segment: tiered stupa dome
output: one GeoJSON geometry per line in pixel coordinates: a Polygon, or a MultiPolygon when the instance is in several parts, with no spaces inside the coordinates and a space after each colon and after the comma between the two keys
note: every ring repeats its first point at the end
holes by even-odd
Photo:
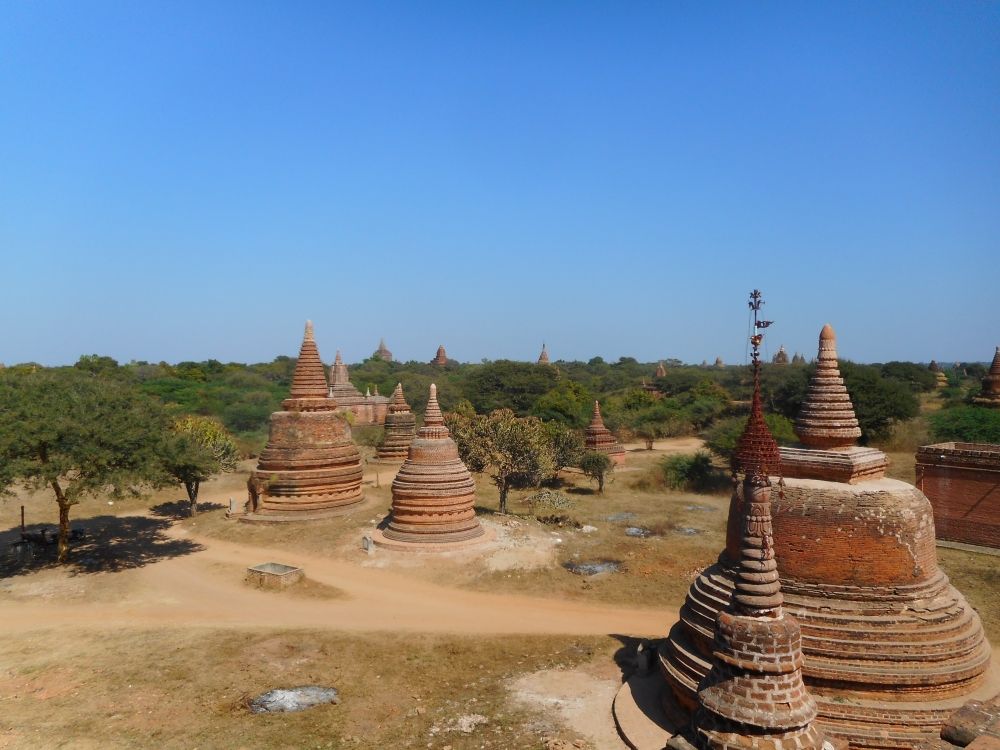
{"type": "Polygon", "coordinates": [[[546,344],[544,343],[540,354],[537,360],[537,364],[549,364],[550,362],[549,356],[546,344]]]}
{"type": "Polygon", "coordinates": [[[439,345],[434,359],[432,359],[431,364],[441,367],[448,365],[448,358],[444,345],[439,345]]]}
{"type": "Polygon", "coordinates": [[[997,348],[988,373],[983,379],[981,393],[973,399],[974,404],[996,408],[1000,408],[1000,345],[997,348]]]}
{"type": "Polygon", "coordinates": [[[778,350],[775,354],[772,359],[772,364],[777,364],[784,365],[789,363],[789,358],[786,350],[782,344],[778,350]]]}
{"type": "Polygon", "coordinates": [[[377,458],[385,460],[405,459],[408,454],[410,445],[416,433],[416,419],[405,399],[401,383],[397,383],[388,407],[388,412],[385,418],[385,426],[383,439],[377,450],[377,458]]]}
{"type": "MultiPolygon", "coordinates": [[[[948,714],[970,698],[988,698],[1000,692],[1000,675],[990,671],[990,649],[978,616],[938,567],[932,510],[928,499],[914,486],[883,476],[886,460],[882,452],[847,444],[843,426],[855,424],[850,400],[839,397],[834,336],[828,325],[820,338],[820,380],[822,403],[835,405],[825,411],[802,404],[808,435],[819,447],[780,448],[783,476],[773,508],[774,545],[786,608],[801,624],[804,678],[818,705],[818,725],[835,737],[850,740],[852,749],[908,749],[936,735],[948,714]],[[829,410],[839,413],[824,436],[822,418],[829,410]]],[[[694,710],[698,685],[710,669],[715,615],[731,601],[741,553],[738,521],[743,500],[735,493],[730,508],[726,547],[716,563],[697,577],[661,652],[661,669],[677,702],[694,710]]]]}
{"type": "Polygon", "coordinates": [[[820,333],[818,361],[795,425],[795,432],[804,445],[817,448],[831,448],[848,447],[854,445],[861,432],[851,401],[839,371],[835,333],[830,325],[826,324],[820,333]]]}
{"type": "Polygon", "coordinates": [[[591,422],[585,432],[585,450],[608,454],[617,465],[625,462],[625,450],[623,446],[604,424],[600,408],[599,402],[595,400],[594,408],[591,422]]]}
{"type": "Polygon", "coordinates": [[[329,398],[325,371],[316,346],[311,322],[307,322],[305,333],[292,381],[290,397],[282,402],[282,410],[271,415],[268,441],[248,482],[247,520],[305,520],[337,514],[363,500],[361,457],[351,438],[350,426],[335,410],[336,403],[329,398]]]}
{"type": "Polygon", "coordinates": [[[423,424],[410,444],[408,456],[392,483],[392,506],[387,524],[374,535],[375,543],[398,548],[412,543],[414,549],[423,548],[436,549],[435,545],[446,546],[453,543],[464,542],[483,536],[484,530],[475,514],[475,483],[471,474],[459,456],[457,447],[446,426],[437,399],[436,386],[432,384],[423,424]]]}

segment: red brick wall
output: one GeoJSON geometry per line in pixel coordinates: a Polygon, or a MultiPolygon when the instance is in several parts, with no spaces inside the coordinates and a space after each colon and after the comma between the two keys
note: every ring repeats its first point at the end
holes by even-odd
{"type": "Polygon", "coordinates": [[[918,468],[918,486],[931,501],[933,507],[938,538],[943,539],[1000,548],[1000,470],[991,470],[987,468],[949,465],[938,465],[932,456],[920,456],[918,468]]]}

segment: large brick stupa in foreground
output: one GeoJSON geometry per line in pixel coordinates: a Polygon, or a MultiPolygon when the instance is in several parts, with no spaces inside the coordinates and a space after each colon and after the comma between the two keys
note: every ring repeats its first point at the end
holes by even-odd
{"type": "MultiPolygon", "coordinates": [[[[990,666],[991,651],[978,616],[937,565],[933,514],[928,499],[912,485],[883,477],[887,461],[881,452],[854,446],[859,431],[853,408],[838,372],[834,333],[828,325],[820,336],[819,362],[796,427],[802,446],[780,449],[784,479],[772,474],[774,551],[780,573],[785,608],[801,625],[804,679],[817,704],[817,725],[836,738],[849,740],[851,748],[908,749],[937,734],[948,715],[969,699],[990,697],[1000,692],[999,676],[990,666]]],[[[737,485],[730,504],[726,548],[715,563],[697,577],[660,653],[660,668],[669,688],[664,695],[670,709],[696,710],[698,686],[711,671],[715,620],[731,601],[741,558],[741,510],[748,499],[737,485]]]]}

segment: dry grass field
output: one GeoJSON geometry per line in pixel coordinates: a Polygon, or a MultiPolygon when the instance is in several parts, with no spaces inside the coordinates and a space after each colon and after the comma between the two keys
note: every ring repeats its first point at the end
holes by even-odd
{"type": "MultiPolygon", "coordinates": [[[[608,706],[637,638],[664,635],[695,572],[714,560],[723,545],[726,496],[702,495],[651,488],[648,472],[669,453],[695,451],[696,440],[660,442],[652,452],[634,446],[602,496],[579,474],[566,471],[557,507],[530,506],[527,492],[513,493],[510,517],[496,516],[496,492],[487,477],[477,477],[481,517],[497,537],[480,549],[435,556],[361,550],[361,540],[388,511],[394,465],[367,465],[367,502],[348,516],[307,525],[247,525],[225,519],[228,497],[242,498],[246,471],[215,479],[203,488],[203,512],[191,519],[183,516],[179,491],[162,492],[143,501],[89,500],[74,509],[74,525],[85,532],[68,567],[56,568],[41,561],[22,569],[4,560],[0,582],[0,615],[7,631],[0,643],[0,748],[349,748],[354,747],[477,748],[616,747],[608,706]],[[253,715],[246,699],[273,688],[304,684],[332,685],[340,691],[342,703],[293,714],[253,715]],[[267,560],[302,565],[307,584],[279,593],[257,591],[243,584],[244,568],[267,560]],[[585,577],[567,569],[576,563],[616,562],[617,572],[585,577]]],[[[982,615],[991,639],[1000,643],[1000,558],[941,548],[941,564],[982,615]]],[[[23,502],[29,526],[54,522],[54,502],[44,494],[0,503],[0,543],[13,541],[23,502]]],[[[893,475],[906,479],[913,465],[894,453],[893,475]]]]}

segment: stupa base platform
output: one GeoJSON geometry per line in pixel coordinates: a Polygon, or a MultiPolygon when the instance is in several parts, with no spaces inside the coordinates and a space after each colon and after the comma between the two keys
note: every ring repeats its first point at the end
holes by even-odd
{"type": "Polygon", "coordinates": [[[618,733],[625,744],[633,750],[662,750],[666,747],[677,748],[695,748],[681,737],[675,737],[689,721],[682,713],[669,718],[665,709],[670,704],[664,702],[663,697],[668,688],[660,674],[654,673],[646,676],[635,674],[620,687],[612,705],[612,713],[618,733]]]}
{"type": "Polygon", "coordinates": [[[350,514],[368,505],[369,498],[363,496],[356,501],[342,506],[324,509],[293,511],[263,511],[251,512],[234,517],[241,522],[263,524],[282,523],[308,522],[345,516],[350,514]]]}
{"type": "Polygon", "coordinates": [[[844,449],[819,450],[814,448],[781,447],[780,451],[783,474],[787,478],[815,479],[850,484],[881,478],[885,473],[888,463],[887,456],[881,451],[871,448],[854,446],[844,449]]]}
{"type": "Polygon", "coordinates": [[[454,541],[435,541],[431,538],[426,540],[412,541],[397,540],[386,537],[383,529],[377,529],[372,532],[371,537],[375,546],[386,550],[425,553],[439,553],[474,548],[496,539],[495,530],[482,526],[483,533],[471,538],[454,541]]]}

